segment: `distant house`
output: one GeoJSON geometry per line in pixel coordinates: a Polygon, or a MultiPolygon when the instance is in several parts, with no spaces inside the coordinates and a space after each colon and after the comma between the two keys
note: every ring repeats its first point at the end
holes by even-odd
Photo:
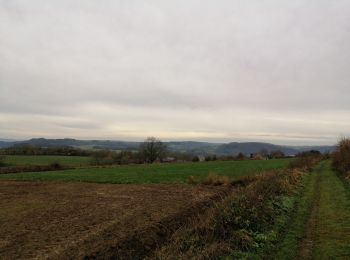
{"type": "Polygon", "coordinates": [[[204,162],[205,160],[205,156],[201,155],[198,155],[200,156],[196,156],[198,157],[198,161],[200,162],[204,162]]]}
{"type": "Polygon", "coordinates": [[[174,157],[167,157],[163,159],[162,158],[162,162],[167,163],[176,162],[176,158],[174,157]]]}

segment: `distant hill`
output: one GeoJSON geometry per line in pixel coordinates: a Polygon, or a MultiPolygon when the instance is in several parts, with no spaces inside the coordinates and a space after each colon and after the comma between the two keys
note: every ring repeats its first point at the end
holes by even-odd
{"type": "Polygon", "coordinates": [[[204,142],[186,141],[180,141],[176,142],[166,142],[166,143],[168,147],[171,151],[182,152],[186,152],[194,154],[213,154],[215,153],[217,148],[222,144],[204,142]]]}
{"type": "Polygon", "coordinates": [[[4,148],[9,147],[13,145],[13,142],[5,141],[0,141],[0,148],[4,148]]]}
{"type": "Polygon", "coordinates": [[[279,150],[288,155],[298,154],[299,150],[291,147],[285,146],[281,146],[268,143],[252,142],[241,143],[235,142],[231,142],[233,143],[224,144],[220,146],[216,149],[216,154],[221,155],[225,155],[229,154],[236,155],[240,153],[246,154],[257,153],[264,151],[270,153],[270,152],[279,150]]]}
{"type": "MultiPolygon", "coordinates": [[[[221,155],[237,155],[238,153],[242,153],[248,155],[252,153],[258,153],[262,151],[270,152],[279,150],[288,155],[294,155],[300,152],[310,150],[317,150],[323,153],[333,151],[336,146],[284,146],[267,143],[257,142],[245,142],[241,143],[237,142],[226,143],[213,143],[189,141],[178,141],[176,142],[165,142],[167,145],[170,151],[181,152],[186,152],[198,155],[214,154],[221,155]]],[[[125,150],[137,150],[141,142],[112,141],[110,140],[80,140],[67,138],[63,139],[34,138],[26,141],[0,141],[0,148],[6,148],[15,145],[28,144],[42,147],[57,146],[70,146],[85,149],[102,149],[125,150]]]]}
{"type": "Polygon", "coordinates": [[[76,147],[84,149],[108,149],[123,150],[127,150],[138,149],[140,142],[129,142],[121,141],[99,140],[80,140],[67,138],[61,139],[52,139],[38,138],[34,138],[29,140],[23,141],[16,141],[8,142],[0,141],[0,147],[9,147],[15,145],[21,145],[26,144],[43,147],[56,146],[69,146],[76,147]]]}
{"type": "Polygon", "coordinates": [[[220,145],[215,151],[216,154],[221,155],[225,155],[229,154],[236,155],[242,153],[248,155],[252,153],[258,153],[263,151],[270,152],[279,150],[280,151],[287,155],[294,155],[301,152],[305,151],[314,150],[320,151],[321,153],[330,152],[334,151],[335,146],[286,146],[276,145],[268,143],[256,142],[247,142],[243,143],[233,142],[232,143],[224,144],[220,145]]]}

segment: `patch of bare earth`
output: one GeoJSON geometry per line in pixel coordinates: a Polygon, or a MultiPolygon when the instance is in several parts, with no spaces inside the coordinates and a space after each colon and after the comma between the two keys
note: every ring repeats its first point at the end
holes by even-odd
{"type": "Polygon", "coordinates": [[[2,259],[27,259],[34,258],[39,259],[54,258],[58,259],[79,258],[136,258],[145,256],[148,252],[164,242],[175,229],[179,228],[185,219],[204,210],[225,194],[225,188],[221,187],[158,184],[136,185],[101,184],[81,183],[56,183],[0,181],[0,255],[2,259]]]}

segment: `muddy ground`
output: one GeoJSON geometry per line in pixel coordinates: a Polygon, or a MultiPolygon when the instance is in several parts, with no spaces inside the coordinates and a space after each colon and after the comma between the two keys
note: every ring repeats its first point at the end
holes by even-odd
{"type": "Polygon", "coordinates": [[[33,182],[0,181],[0,253],[1,259],[22,259],[35,258],[39,259],[52,258],[62,259],[77,258],[107,258],[111,257],[124,258],[136,258],[144,256],[164,240],[175,229],[179,226],[185,218],[198,213],[223,194],[223,188],[203,186],[151,184],[145,185],[120,185],[112,184],[33,182]]]}

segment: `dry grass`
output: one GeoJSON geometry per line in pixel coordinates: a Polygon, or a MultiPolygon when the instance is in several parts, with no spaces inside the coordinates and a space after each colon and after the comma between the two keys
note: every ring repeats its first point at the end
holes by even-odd
{"type": "Polygon", "coordinates": [[[232,183],[232,181],[230,177],[224,175],[220,175],[213,173],[209,173],[208,176],[203,179],[195,178],[197,177],[193,176],[192,175],[187,178],[187,183],[196,185],[198,184],[210,186],[230,186],[232,183]]]}
{"type": "Polygon", "coordinates": [[[209,209],[203,214],[194,216],[188,223],[174,233],[168,243],[157,250],[150,258],[163,259],[188,259],[192,258],[201,259],[209,259],[216,258],[227,255],[235,251],[243,251],[253,250],[257,242],[254,234],[266,231],[274,225],[277,215],[281,213],[280,208],[273,203],[273,201],[277,202],[279,197],[290,194],[299,182],[303,173],[297,170],[290,170],[286,171],[275,171],[258,175],[254,177],[248,177],[245,183],[242,178],[241,183],[247,184],[232,190],[232,193],[215,206],[209,209]]]}
{"type": "Polygon", "coordinates": [[[213,186],[225,185],[227,186],[231,184],[231,181],[229,177],[228,176],[218,175],[214,173],[209,173],[209,174],[202,182],[202,184],[207,185],[215,185],[213,186]]]}
{"type": "Polygon", "coordinates": [[[348,171],[344,176],[345,180],[349,182],[350,182],[350,171],[348,171]]]}

